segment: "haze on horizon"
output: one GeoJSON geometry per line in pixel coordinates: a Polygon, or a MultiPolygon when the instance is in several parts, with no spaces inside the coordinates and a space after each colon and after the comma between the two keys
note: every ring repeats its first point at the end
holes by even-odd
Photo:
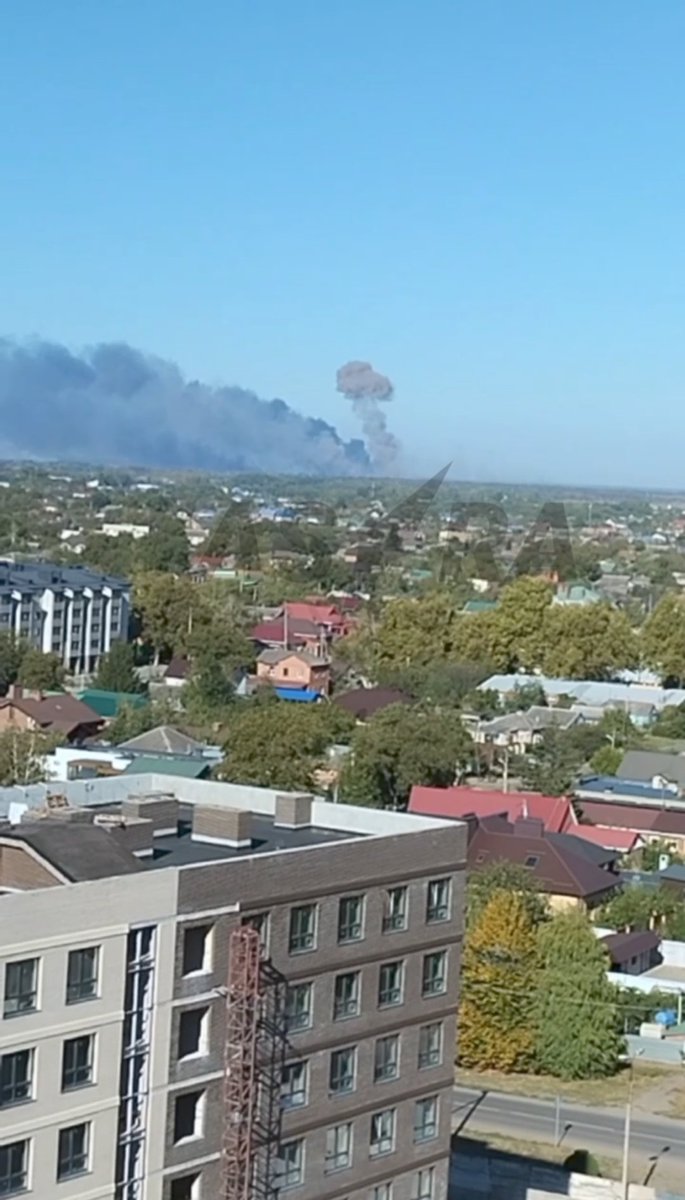
{"type": "MultiPolygon", "coordinates": [[[[377,0],[325,6],[308,0],[241,6],[203,0],[191,10],[162,3],[58,6],[27,0],[4,13],[1,59],[3,186],[0,196],[0,337],[61,344],[78,357],[103,344],[125,344],[207,386],[235,385],[268,401],[280,397],[320,432],[334,457],[361,436],[354,406],[336,391],[336,370],[351,359],[369,362],[395,384],[395,399],[382,414],[402,449],[388,474],[429,475],[450,457],[454,478],[676,488],[685,484],[680,439],[685,378],[684,95],[681,64],[685,9],[677,0],[552,6],[542,0],[377,0]]],[[[50,394],[22,416],[35,442],[43,419],[70,421],[50,394]]],[[[198,427],[197,444],[213,442],[218,459],[231,458],[219,426],[198,427]]],[[[140,444],[158,436],[153,409],[138,411],[140,444]]],[[[110,437],[104,409],[85,432],[110,437]]]]}

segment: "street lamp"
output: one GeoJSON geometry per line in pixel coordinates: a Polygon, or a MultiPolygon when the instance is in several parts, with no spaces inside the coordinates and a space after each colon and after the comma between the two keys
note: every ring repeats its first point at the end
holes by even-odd
{"type": "Polygon", "coordinates": [[[636,1058],[644,1054],[644,1049],[640,1049],[629,1059],[630,1069],[628,1096],[626,1107],[622,1171],[622,1194],[623,1200],[629,1200],[629,1162],[630,1140],[632,1107],[634,1080],[634,1063],[636,1058]]]}

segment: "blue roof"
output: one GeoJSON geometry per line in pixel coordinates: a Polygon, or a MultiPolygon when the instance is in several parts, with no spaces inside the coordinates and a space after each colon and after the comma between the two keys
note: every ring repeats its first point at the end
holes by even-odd
{"type": "Polygon", "coordinates": [[[280,699],[307,703],[315,702],[321,699],[321,693],[304,687],[299,688],[277,687],[273,690],[280,699]]]}
{"type": "Polygon", "coordinates": [[[584,792],[589,792],[648,799],[654,799],[658,801],[671,800],[678,800],[678,793],[668,789],[656,787],[643,782],[622,779],[612,776],[590,776],[580,780],[576,790],[584,792]]]}

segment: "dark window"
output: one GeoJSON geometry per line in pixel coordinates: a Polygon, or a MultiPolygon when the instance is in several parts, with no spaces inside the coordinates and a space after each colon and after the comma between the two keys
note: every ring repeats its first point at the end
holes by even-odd
{"type": "Polygon", "coordinates": [[[329,1091],[335,1095],[345,1094],[353,1091],[355,1086],[356,1056],[356,1047],[348,1047],[343,1049],[332,1052],[330,1061],[329,1084],[329,1091]]]}
{"type": "Polygon", "coordinates": [[[407,929],[407,903],[408,891],[404,885],[387,890],[385,902],[385,908],[382,925],[383,932],[401,931],[407,929]]]}
{"type": "Polygon", "coordinates": [[[4,1016],[12,1016],[27,1012],[36,1011],[37,1005],[38,959],[32,958],[7,964],[5,974],[4,1016]]]}
{"type": "Polygon", "coordinates": [[[73,1176],[85,1173],[89,1170],[89,1123],[82,1123],[62,1129],[59,1133],[57,1177],[58,1181],[64,1180],[73,1176]]]}
{"type": "Polygon", "coordinates": [[[381,1008],[401,1004],[403,999],[403,962],[393,962],[380,965],[378,1003],[381,1008]]]}
{"type": "Polygon", "coordinates": [[[438,1022],[421,1027],[419,1034],[419,1041],[418,1064],[419,1069],[424,1069],[440,1065],[442,1058],[442,1025],[438,1022]]]}
{"type": "Polygon", "coordinates": [[[339,904],[338,929],[338,942],[342,944],[363,939],[364,898],[361,896],[343,897],[339,904]]]}
{"type": "Polygon", "coordinates": [[[292,909],[290,916],[289,947],[290,953],[300,953],[316,949],[316,905],[304,905],[292,909]]]}
{"type": "Polygon", "coordinates": [[[204,1092],[200,1089],[192,1092],[185,1093],[176,1097],[174,1115],[174,1142],[178,1142],[189,1138],[201,1136],[202,1127],[204,1092]]]}
{"type": "Polygon", "coordinates": [[[399,1035],[390,1035],[377,1040],[375,1045],[374,1068],[374,1082],[382,1082],[392,1080],[398,1077],[399,1071],[399,1035]]]}
{"type": "Polygon", "coordinates": [[[350,972],[336,976],[334,986],[334,997],[333,1020],[341,1020],[358,1015],[360,1008],[360,977],[359,972],[350,972]]]}
{"type": "Polygon", "coordinates": [[[10,1106],[30,1099],[32,1094],[32,1072],[33,1050],[22,1050],[3,1054],[0,1058],[0,1107],[10,1106]]]}
{"type": "Polygon", "coordinates": [[[447,957],[445,951],[439,951],[424,956],[423,962],[422,985],[422,996],[427,997],[435,996],[445,993],[447,985],[447,957]]]}
{"type": "Polygon", "coordinates": [[[206,1054],[208,1049],[208,1039],[209,1007],[205,1006],[181,1012],[179,1021],[178,1044],[178,1059],[206,1054]]]}
{"type": "Polygon", "coordinates": [[[63,1048],[62,1079],[62,1090],[66,1091],[93,1083],[93,1059],[94,1037],[87,1035],[65,1040],[63,1048]]]}
{"type": "Polygon", "coordinates": [[[195,1173],[177,1178],[171,1181],[170,1192],[170,1200],[199,1200],[200,1192],[201,1172],[195,1172],[195,1173]]]}
{"type": "Polygon", "coordinates": [[[210,970],[212,925],[202,925],[185,928],[183,942],[183,951],[182,972],[184,976],[210,970]]]}
{"type": "Polygon", "coordinates": [[[262,912],[249,915],[243,918],[243,925],[256,930],[259,936],[260,946],[265,954],[268,952],[269,934],[269,912],[262,912]]]}
{"type": "Polygon", "coordinates": [[[524,861],[524,865],[526,868],[533,869],[538,865],[539,861],[539,856],[535,855],[528,855],[524,861]]]}
{"type": "Polygon", "coordinates": [[[312,1021],[312,984],[307,982],[294,984],[288,987],[286,998],[286,1022],[289,1030],[294,1031],[310,1028],[312,1021]]]}
{"type": "Polygon", "coordinates": [[[22,1140],[11,1143],[0,1145],[0,1196],[9,1196],[26,1191],[28,1187],[29,1144],[27,1140],[22,1140]]]}
{"type": "Polygon", "coordinates": [[[435,880],[428,882],[426,923],[436,923],[446,921],[450,919],[451,893],[451,879],[445,879],[435,880]]]}
{"type": "Polygon", "coordinates": [[[297,1139],[280,1144],[278,1155],[278,1186],[280,1191],[300,1185],[304,1179],[304,1139],[297,1139]]]}
{"type": "Polygon", "coordinates": [[[69,1004],[91,999],[97,997],[98,985],[98,969],[99,947],[88,947],[70,951],[68,961],[66,1003],[69,1004]]]}

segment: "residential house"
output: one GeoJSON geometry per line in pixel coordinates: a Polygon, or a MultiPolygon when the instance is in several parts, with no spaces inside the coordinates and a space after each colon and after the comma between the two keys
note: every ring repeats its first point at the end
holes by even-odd
{"type": "Polygon", "coordinates": [[[401,704],[407,705],[412,703],[411,697],[400,689],[376,687],[359,687],[334,696],[334,703],[348,712],[359,722],[363,722],[369,719],[377,713],[393,705],[401,704]]]}
{"type": "Polygon", "coordinates": [[[164,682],[167,687],[175,689],[179,689],[185,685],[190,677],[191,669],[191,665],[189,659],[183,656],[174,656],[169,663],[164,672],[164,682]]]}
{"type": "Polygon", "coordinates": [[[26,692],[21,686],[13,684],[6,697],[0,699],[0,730],[33,731],[59,735],[71,742],[80,741],[96,736],[105,724],[99,714],[82,701],[68,693],[45,695],[41,692],[26,692]]]}
{"type": "Polygon", "coordinates": [[[624,831],[639,835],[647,843],[663,842],[681,855],[685,854],[685,806],[670,807],[666,804],[643,805],[638,802],[621,803],[605,797],[601,799],[577,799],[574,804],[580,821],[603,830],[624,831]]]}
{"type": "Polygon", "coordinates": [[[532,706],[528,711],[503,715],[488,721],[480,721],[469,730],[476,745],[480,745],[508,749],[517,754],[523,754],[542,741],[545,730],[552,728],[563,731],[570,729],[582,720],[581,714],[571,709],[553,708],[541,706],[532,706]]]}
{"type": "Polygon", "coordinates": [[[635,750],[627,750],[615,775],[620,779],[646,783],[657,789],[677,790],[677,795],[682,796],[685,790],[685,755],[662,752],[635,750]]]}
{"type": "Polygon", "coordinates": [[[269,683],[277,689],[303,689],[323,695],[329,695],[331,684],[331,668],[330,659],[323,654],[305,650],[296,650],[282,649],[264,649],[257,658],[256,669],[258,682],[269,683]]]}
{"type": "Polygon", "coordinates": [[[522,688],[532,684],[541,686],[550,705],[556,704],[562,696],[570,697],[575,705],[587,710],[596,709],[602,713],[612,709],[619,709],[628,713],[634,721],[642,726],[646,725],[665,708],[685,702],[685,689],[665,688],[656,685],[617,681],[578,680],[558,678],[535,674],[513,673],[509,674],[495,674],[478,686],[481,691],[496,691],[503,701],[514,698],[522,688]]]}
{"type": "Polygon", "coordinates": [[[552,909],[582,908],[591,911],[608,901],[622,882],[617,867],[618,854],[568,834],[546,832],[543,822],[537,818],[522,817],[511,823],[502,814],[484,818],[466,818],[469,829],[467,864],[469,870],[482,870],[502,861],[510,862],[529,870],[536,889],[545,895],[552,909]]]}
{"type": "Polygon", "coordinates": [[[306,646],[312,648],[315,644],[328,645],[347,634],[354,626],[353,619],[343,614],[337,606],[326,602],[303,601],[286,603],[275,612],[271,618],[261,622],[252,629],[249,637],[263,648],[306,646]]]}
{"type": "Polygon", "coordinates": [[[660,950],[661,938],[654,930],[635,930],[614,933],[603,936],[599,939],[608,952],[612,971],[635,975],[639,975],[660,965],[662,961],[660,950]]]}
{"type": "Polygon", "coordinates": [[[148,695],[141,693],[125,693],[101,689],[91,688],[78,693],[78,698],[101,717],[104,722],[113,721],[123,708],[144,708],[149,702],[148,695]]]}

